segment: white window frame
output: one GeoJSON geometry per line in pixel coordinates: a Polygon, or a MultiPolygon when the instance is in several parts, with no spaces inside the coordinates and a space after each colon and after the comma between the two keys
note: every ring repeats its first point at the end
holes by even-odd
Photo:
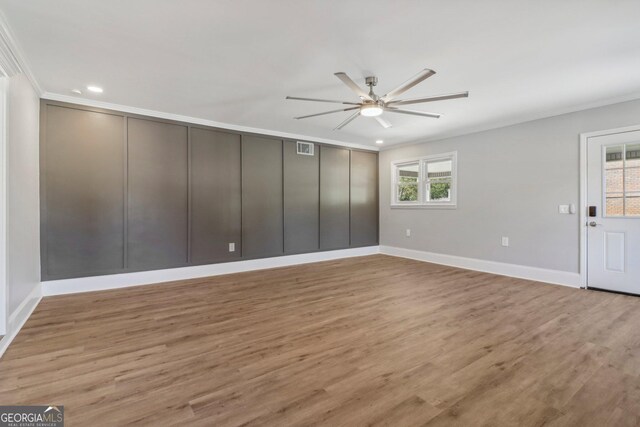
{"type": "Polygon", "coordinates": [[[393,203],[397,206],[409,206],[420,205],[422,198],[421,194],[423,190],[422,171],[422,163],[418,160],[411,160],[409,161],[397,162],[392,165],[392,197],[393,203]],[[418,176],[417,180],[418,194],[418,200],[414,201],[401,201],[397,200],[398,194],[397,190],[399,185],[398,178],[398,169],[404,166],[415,165],[413,164],[417,164],[418,168],[418,176]]]}
{"type": "Polygon", "coordinates": [[[443,153],[391,162],[391,208],[417,208],[440,209],[457,209],[457,203],[458,181],[457,176],[457,151],[443,153]],[[428,184],[427,169],[427,164],[447,160],[452,161],[450,201],[430,201],[426,200],[426,185],[428,184]],[[415,163],[419,164],[418,189],[418,201],[397,201],[398,173],[398,168],[415,163]]]}

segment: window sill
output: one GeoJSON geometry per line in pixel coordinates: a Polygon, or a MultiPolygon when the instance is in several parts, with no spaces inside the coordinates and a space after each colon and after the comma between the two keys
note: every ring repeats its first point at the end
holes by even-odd
{"type": "Polygon", "coordinates": [[[392,204],[389,206],[393,209],[457,209],[457,204],[392,204]]]}

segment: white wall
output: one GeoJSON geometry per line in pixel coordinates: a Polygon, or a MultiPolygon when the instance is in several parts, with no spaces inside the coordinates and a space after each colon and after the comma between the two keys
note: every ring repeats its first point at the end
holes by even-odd
{"type": "Polygon", "coordinates": [[[380,156],[380,244],[408,249],[577,273],[579,269],[579,216],[558,214],[558,204],[579,204],[579,133],[640,124],[640,99],[553,117],[488,131],[421,144],[405,146],[383,151],[380,156]],[[458,208],[454,210],[390,209],[390,165],[391,161],[458,150],[458,208]],[[509,236],[510,247],[501,247],[501,236],[509,236]],[[406,228],[413,230],[410,238],[405,237],[406,228]]]}
{"type": "Polygon", "coordinates": [[[18,320],[21,311],[29,306],[36,295],[39,296],[40,279],[39,198],[39,98],[29,81],[22,73],[8,79],[7,90],[6,143],[7,189],[6,202],[7,221],[6,225],[7,241],[6,247],[7,265],[6,273],[9,323],[10,328],[12,321],[18,320]]]}

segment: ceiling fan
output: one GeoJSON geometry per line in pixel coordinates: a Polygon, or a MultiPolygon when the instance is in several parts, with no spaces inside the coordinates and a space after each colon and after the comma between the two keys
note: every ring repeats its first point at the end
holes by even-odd
{"type": "Polygon", "coordinates": [[[344,72],[338,72],[334,74],[360,98],[361,102],[353,102],[323,99],[297,97],[287,96],[286,99],[319,102],[344,104],[351,107],[297,117],[294,119],[302,119],[346,111],[355,111],[333,130],[340,130],[359,116],[372,117],[384,128],[388,128],[392,126],[388,121],[379,116],[384,112],[412,115],[433,118],[439,118],[441,114],[402,109],[401,106],[436,101],[468,97],[469,92],[465,92],[402,100],[395,99],[408,90],[435,74],[432,69],[424,69],[420,73],[385,95],[380,97],[374,93],[373,88],[377,85],[378,79],[374,76],[366,77],[365,82],[369,89],[368,93],[359,86],[344,72]]]}

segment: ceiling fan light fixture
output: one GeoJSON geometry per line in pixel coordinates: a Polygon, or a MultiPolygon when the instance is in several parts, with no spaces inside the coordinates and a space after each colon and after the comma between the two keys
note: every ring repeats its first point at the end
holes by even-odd
{"type": "Polygon", "coordinates": [[[382,107],[376,104],[363,104],[360,110],[361,115],[367,117],[375,117],[381,115],[383,111],[382,107]]]}
{"type": "Polygon", "coordinates": [[[356,102],[326,99],[287,96],[286,99],[318,102],[343,104],[343,108],[293,118],[302,119],[349,111],[351,115],[338,125],[334,130],[340,130],[360,116],[371,117],[381,126],[385,129],[391,128],[392,124],[380,116],[386,111],[391,114],[400,114],[432,118],[440,118],[441,114],[398,108],[407,105],[469,97],[469,92],[463,92],[409,99],[396,99],[402,94],[428,78],[434,75],[435,71],[425,68],[419,73],[390,92],[381,97],[374,92],[374,88],[379,80],[374,76],[369,76],[365,78],[366,85],[369,89],[368,93],[344,72],[338,72],[334,75],[345,84],[362,101],[356,102]],[[344,105],[349,106],[344,109],[344,105]]]}

